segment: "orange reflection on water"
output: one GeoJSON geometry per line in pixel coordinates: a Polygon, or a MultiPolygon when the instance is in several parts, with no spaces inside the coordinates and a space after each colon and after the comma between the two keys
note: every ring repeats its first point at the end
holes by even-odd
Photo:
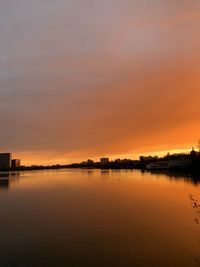
{"type": "Polygon", "coordinates": [[[180,266],[187,267],[196,266],[196,260],[200,254],[200,248],[197,243],[200,238],[200,231],[193,221],[194,214],[190,204],[189,193],[200,197],[200,186],[192,180],[185,177],[158,173],[154,174],[128,170],[115,171],[111,170],[95,170],[70,169],[49,171],[21,172],[19,183],[14,183],[6,193],[0,195],[0,201],[1,217],[0,226],[4,228],[4,233],[0,241],[0,246],[3,256],[12,251],[15,255],[15,261],[19,262],[23,254],[27,252],[29,256],[36,255],[47,267],[50,262],[56,263],[58,261],[65,266],[70,262],[76,263],[77,258],[81,266],[112,266],[118,264],[117,266],[180,266]],[[12,230],[12,243],[8,249],[3,245],[11,228],[12,230]],[[17,243],[20,239],[24,247],[19,252],[17,243]],[[32,245],[32,250],[27,251],[25,247],[26,242],[32,245]],[[43,252],[44,246],[48,254],[47,258],[43,252]],[[66,253],[71,259],[65,257],[66,253]]]}

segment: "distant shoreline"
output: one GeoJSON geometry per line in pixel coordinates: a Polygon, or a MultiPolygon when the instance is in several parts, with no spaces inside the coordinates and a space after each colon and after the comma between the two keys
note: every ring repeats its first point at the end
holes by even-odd
{"type": "Polygon", "coordinates": [[[188,168],[181,168],[159,169],[149,170],[145,168],[141,167],[122,167],[102,166],[79,166],[77,163],[77,166],[73,166],[75,165],[73,164],[69,165],[65,165],[41,166],[24,166],[14,169],[4,170],[0,170],[0,174],[7,172],[11,172],[22,171],[22,172],[27,171],[53,170],[68,169],[86,169],[95,170],[93,169],[100,170],[139,170],[144,172],[157,173],[166,173],[166,172],[170,173],[189,174],[199,174],[199,179],[200,177],[200,170],[195,168],[196,169],[188,168]]]}
{"type": "Polygon", "coordinates": [[[163,170],[183,172],[200,173],[200,152],[196,152],[194,149],[188,154],[171,154],[173,155],[168,154],[161,158],[154,156],[141,156],[138,160],[126,159],[118,159],[110,161],[109,158],[101,158],[99,162],[94,162],[93,160],[89,159],[80,163],[64,164],[45,165],[17,166],[9,168],[0,169],[0,172],[11,171],[43,170],[64,169],[74,168],[74,169],[78,168],[85,169],[85,168],[90,169],[134,169],[157,171],[163,170]]]}

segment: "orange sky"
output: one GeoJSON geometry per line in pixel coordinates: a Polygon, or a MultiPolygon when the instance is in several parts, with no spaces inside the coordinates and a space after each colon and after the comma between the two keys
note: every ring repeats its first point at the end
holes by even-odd
{"type": "Polygon", "coordinates": [[[181,0],[167,1],[146,0],[138,1],[98,0],[76,1],[61,0],[53,1],[20,1],[1,1],[0,6],[0,121],[1,125],[0,136],[0,151],[12,151],[16,157],[22,158],[23,164],[46,164],[74,162],[89,158],[97,159],[102,156],[136,158],[141,154],[149,153],[158,154],[173,150],[187,150],[196,145],[200,135],[200,34],[200,2],[196,0],[192,1],[181,0]]]}

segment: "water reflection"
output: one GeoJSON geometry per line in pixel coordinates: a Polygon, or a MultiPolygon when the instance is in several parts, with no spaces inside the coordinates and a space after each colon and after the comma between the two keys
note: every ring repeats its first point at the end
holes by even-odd
{"type": "Polygon", "coordinates": [[[142,172],[135,170],[111,170],[69,169],[65,170],[32,171],[17,173],[1,173],[0,179],[4,180],[2,188],[12,188],[6,193],[0,193],[0,228],[3,229],[0,240],[1,262],[0,266],[31,267],[55,266],[60,267],[66,266],[83,267],[106,267],[110,266],[125,267],[135,266],[140,267],[169,267],[173,266],[190,267],[198,267],[197,263],[194,259],[199,253],[197,244],[199,237],[198,230],[191,219],[193,215],[188,200],[188,196],[191,192],[194,196],[200,195],[200,187],[195,185],[191,177],[186,178],[182,175],[159,172],[142,172]],[[20,183],[12,184],[20,178],[20,183]]]}
{"type": "MultiPolygon", "coordinates": [[[[130,175],[132,172],[133,176],[134,174],[139,172],[140,173],[140,177],[147,178],[145,177],[152,178],[162,179],[167,178],[170,182],[174,181],[178,182],[178,181],[186,183],[195,185],[196,186],[200,185],[200,174],[196,173],[190,173],[178,171],[158,170],[147,170],[149,171],[143,170],[140,171],[136,170],[130,169],[123,170],[125,169],[108,169],[106,170],[98,170],[100,171],[101,179],[108,179],[112,177],[113,179],[113,177],[118,180],[125,177],[130,175]]],[[[94,174],[92,170],[88,170],[88,175],[90,174],[94,174]]]]}
{"type": "Polygon", "coordinates": [[[20,177],[20,172],[3,172],[5,173],[0,173],[0,190],[8,190],[13,182],[17,181],[20,177]]]}
{"type": "Polygon", "coordinates": [[[144,173],[148,173],[152,175],[150,176],[154,176],[156,177],[160,176],[168,178],[171,181],[177,181],[181,180],[185,182],[186,183],[190,183],[194,185],[199,185],[200,183],[200,174],[194,173],[194,174],[183,172],[176,172],[168,171],[162,170],[164,171],[158,170],[154,171],[147,171],[144,173]]]}
{"type": "Polygon", "coordinates": [[[93,175],[93,171],[94,172],[91,168],[89,171],[88,169],[88,174],[89,176],[93,175]]]}
{"type": "Polygon", "coordinates": [[[101,170],[101,179],[109,179],[110,174],[110,170],[101,170]]]}

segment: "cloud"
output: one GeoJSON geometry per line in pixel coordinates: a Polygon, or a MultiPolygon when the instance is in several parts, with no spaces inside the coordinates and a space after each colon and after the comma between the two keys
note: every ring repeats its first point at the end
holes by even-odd
{"type": "Polygon", "coordinates": [[[165,148],[183,147],[196,141],[199,130],[199,106],[200,94],[199,65],[200,55],[199,51],[200,39],[199,35],[200,17],[199,13],[200,5],[198,1],[175,1],[171,2],[161,1],[129,1],[25,1],[2,1],[0,5],[0,33],[1,37],[0,54],[0,122],[3,126],[0,131],[1,149],[13,151],[21,156],[27,153],[42,153],[41,160],[56,159],[63,157],[74,159],[89,156],[93,157],[105,154],[122,154],[165,148]]]}

